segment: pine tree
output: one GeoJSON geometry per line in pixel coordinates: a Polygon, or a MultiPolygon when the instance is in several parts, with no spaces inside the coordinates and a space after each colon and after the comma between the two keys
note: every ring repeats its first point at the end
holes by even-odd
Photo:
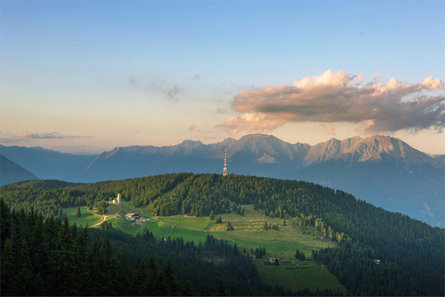
{"type": "Polygon", "coordinates": [[[192,296],[193,294],[193,289],[189,280],[187,279],[184,283],[181,290],[180,295],[183,296],[192,296]]]}
{"type": "Polygon", "coordinates": [[[171,259],[169,258],[163,272],[163,278],[166,285],[166,295],[171,296],[175,295],[177,290],[177,286],[174,274],[173,265],[171,259]]]}
{"type": "Polygon", "coordinates": [[[29,294],[31,287],[31,283],[33,279],[31,259],[30,260],[27,243],[25,239],[23,239],[20,244],[18,248],[17,254],[17,258],[20,259],[17,264],[18,264],[17,274],[20,278],[20,284],[16,284],[18,285],[17,291],[17,295],[25,295],[29,294]]]}
{"type": "Polygon", "coordinates": [[[229,219],[226,225],[226,231],[233,231],[234,229],[233,225],[231,223],[229,219]]]}
{"type": "Polygon", "coordinates": [[[227,296],[226,292],[225,291],[224,284],[220,281],[218,281],[218,289],[217,296],[227,296]]]}
{"type": "MultiPolygon", "coordinates": [[[[1,251],[1,281],[2,295],[18,295],[18,289],[20,285],[20,280],[18,274],[17,268],[15,264],[15,258],[12,246],[12,241],[8,238],[1,244],[5,245],[1,251]]],[[[3,211],[2,214],[3,217],[3,211]]]]}
{"type": "Polygon", "coordinates": [[[295,255],[295,259],[303,261],[305,260],[305,254],[299,250],[297,248],[295,255]]]}

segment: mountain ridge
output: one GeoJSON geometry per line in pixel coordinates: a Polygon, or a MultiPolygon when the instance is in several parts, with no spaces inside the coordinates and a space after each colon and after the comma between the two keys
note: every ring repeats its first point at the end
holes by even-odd
{"type": "Polygon", "coordinates": [[[0,186],[8,184],[29,180],[38,179],[34,174],[10,160],[2,155],[0,155],[0,186]]]}
{"type": "Polygon", "coordinates": [[[272,135],[258,134],[245,135],[237,140],[229,138],[217,143],[205,144],[200,141],[187,140],[175,145],[167,146],[136,146],[118,147],[100,154],[91,156],[68,154],[30,148],[0,146],[2,153],[11,160],[33,172],[42,179],[59,179],[71,182],[91,182],[132,178],[179,172],[208,173],[222,173],[225,147],[228,151],[228,167],[229,173],[308,181],[343,190],[352,193],[358,198],[393,211],[401,212],[434,225],[445,225],[443,214],[445,210],[445,165],[443,155],[432,157],[416,149],[399,139],[387,136],[355,137],[339,140],[334,138],[312,146],[304,143],[288,143],[272,135]]]}
{"type": "MultiPolygon", "coordinates": [[[[402,161],[405,160],[407,164],[411,164],[428,163],[437,167],[441,167],[435,159],[441,159],[443,155],[433,157],[414,148],[400,139],[388,136],[377,135],[365,138],[356,136],[342,140],[332,138],[327,141],[312,145],[298,142],[294,144],[284,141],[272,135],[260,134],[249,134],[238,139],[228,138],[218,143],[205,144],[200,141],[190,140],[185,140],[179,144],[167,146],[154,146],[150,145],[144,146],[137,145],[122,147],[116,147],[110,151],[106,151],[99,155],[110,157],[119,151],[134,151],[138,150],[145,153],[167,152],[171,154],[179,152],[190,153],[194,150],[204,148],[223,149],[228,142],[228,156],[230,157],[240,151],[243,147],[248,146],[251,152],[262,155],[280,155],[275,152],[277,149],[281,149],[281,154],[287,154],[291,161],[294,157],[291,150],[292,148],[300,153],[305,152],[304,165],[309,165],[315,163],[332,160],[341,159],[345,160],[348,155],[356,161],[360,162],[364,162],[372,160],[377,161],[381,159],[383,154],[402,161]]],[[[223,157],[223,153],[218,155],[223,157]]]]}
{"type": "Polygon", "coordinates": [[[399,159],[407,159],[407,153],[411,155],[410,160],[421,159],[414,163],[428,162],[433,165],[437,166],[438,160],[442,161],[445,154],[434,155],[430,155],[414,148],[402,140],[394,137],[378,135],[364,138],[356,136],[342,140],[332,138],[326,141],[311,145],[304,143],[290,143],[282,140],[272,135],[262,134],[257,133],[246,135],[237,140],[229,137],[220,142],[205,144],[198,140],[185,140],[180,143],[173,145],[162,146],[144,145],[135,145],[119,147],[97,154],[84,154],[66,153],[39,147],[8,146],[0,144],[0,149],[22,149],[35,150],[54,154],[89,157],[94,157],[93,161],[99,157],[109,158],[119,152],[135,152],[150,153],[167,152],[171,154],[176,153],[189,153],[196,149],[204,148],[215,149],[228,148],[228,155],[229,157],[240,150],[244,146],[250,146],[253,152],[258,153],[260,152],[268,154],[279,148],[291,158],[288,159],[293,159],[290,148],[306,152],[304,160],[305,165],[309,165],[317,162],[337,159],[341,159],[342,155],[350,155],[360,162],[366,161],[374,159],[378,159],[378,155],[383,153],[399,159]],[[401,154],[394,154],[399,151],[401,154]]]}
{"type": "Polygon", "coordinates": [[[305,158],[305,164],[309,165],[316,162],[339,159],[348,155],[356,161],[360,162],[364,162],[372,160],[376,161],[381,159],[384,155],[389,156],[399,161],[411,164],[427,163],[434,164],[433,158],[426,154],[417,150],[406,143],[399,139],[388,136],[382,136],[378,135],[373,137],[363,138],[357,136],[343,140],[342,141],[334,138],[326,142],[312,146],[305,158]]]}

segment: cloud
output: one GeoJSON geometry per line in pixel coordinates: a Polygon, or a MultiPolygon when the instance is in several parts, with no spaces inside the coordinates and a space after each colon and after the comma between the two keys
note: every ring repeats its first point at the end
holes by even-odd
{"type": "Polygon", "coordinates": [[[221,126],[233,134],[241,131],[252,132],[269,132],[289,122],[301,122],[310,121],[324,123],[344,122],[363,123],[366,132],[370,133],[383,132],[392,132],[404,129],[411,129],[418,130],[432,127],[440,131],[445,126],[445,89],[442,81],[436,78],[429,77],[419,83],[413,84],[405,83],[392,78],[384,85],[375,79],[368,83],[363,82],[363,75],[351,75],[341,71],[335,73],[329,70],[316,77],[307,77],[295,82],[291,86],[285,85],[269,86],[262,88],[249,89],[240,91],[234,98],[232,105],[233,110],[241,112],[240,116],[226,119],[221,126]]]}
{"type": "Polygon", "coordinates": [[[229,112],[224,108],[219,107],[216,109],[216,113],[219,114],[226,114],[229,112]]]}
{"type": "Polygon", "coordinates": [[[197,125],[194,124],[192,125],[187,129],[191,132],[195,131],[200,132],[200,129],[198,129],[197,125]]]}
{"type": "Polygon", "coordinates": [[[173,86],[169,89],[168,89],[166,93],[167,95],[168,96],[173,99],[174,98],[180,93],[182,92],[182,88],[181,90],[178,86],[175,85],[173,86]]]}
{"type": "Polygon", "coordinates": [[[0,138],[0,143],[3,144],[13,144],[27,142],[31,140],[27,139],[13,138],[9,138],[8,137],[4,138],[0,138]]]}
{"type": "Polygon", "coordinates": [[[91,136],[82,136],[64,135],[60,134],[57,132],[52,132],[48,133],[44,133],[42,134],[34,133],[27,133],[19,134],[14,138],[19,139],[63,139],[82,138],[91,138],[91,136]]]}
{"type": "Polygon", "coordinates": [[[133,76],[128,77],[128,83],[130,87],[136,90],[151,93],[159,93],[171,99],[177,100],[177,96],[185,90],[178,85],[169,83],[165,79],[161,80],[157,79],[149,83],[140,82],[140,80],[133,76]]]}
{"type": "Polygon", "coordinates": [[[34,140],[38,140],[43,139],[47,140],[58,139],[64,139],[85,138],[92,138],[92,136],[81,136],[67,135],[63,135],[57,132],[52,132],[48,133],[41,133],[43,134],[35,133],[24,133],[13,135],[12,137],[8,137],[0,138],[0,143],[6,143],[8,144],[13,143],[17,143],[28,142],[34,140]]]}
{"type": "Polygon", "coordinates": [[[137,85],[137,82],[135,78],[136,77],[130,76],[128,82],[129,84],[134,86],[137,85]]]}
{"type": "Polygon", "coordinates": [[[320,123],[320,125],[325,131],[327,133],[332,136],[335,136],[336,135],[335,131],[335,127],[326,123],[320,123]]]}
{"type": "Polygon", "coordinates": [[[286,121],[282,119],[278,116],[271,116],[264,113],[245,113],[241,116],[237,116],[226,119],[222,125],[218,125],[217,127],[222,128],[233,135],[235,135],[240,132],[245,131],[257,133],[264,133],[269,132],[278,127],[283,125],[286,121]]]}

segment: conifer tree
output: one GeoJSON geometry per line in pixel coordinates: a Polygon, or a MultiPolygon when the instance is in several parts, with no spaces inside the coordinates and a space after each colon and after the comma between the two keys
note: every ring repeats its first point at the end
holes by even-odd
{"type": "Polygon", "coordinates": [[[229,219],[226,225],[226,231],[233,231],[234,229],[233,225],[231,223],[229,219]]]}

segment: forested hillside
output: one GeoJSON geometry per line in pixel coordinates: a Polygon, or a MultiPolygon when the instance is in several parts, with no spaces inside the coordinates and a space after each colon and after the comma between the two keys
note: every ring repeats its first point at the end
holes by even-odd
{"type": "Polygon", "coordinates": [[[303,292],[288,292],[275,288],[270,288],[260,283],[254,264],[247,255],[236,247],[208,236],[204,244],[197,245],[178,239],[168,239],[157,241],[150,232],[145,231],[133,237],[116,230],[104,230],[80,228],[50,217],[46,221],[34,212],[10,211],[4,202],[0,200],[1,212],[1,296],[14,295],[52,296],[69,295],[81,296],[106,295],[110,296],[163,295],[173,296],[206,295],[242,295],[331,294],[331,291],[303,292]],[[213,263],[213,259],[218,259],[218,266],[213,263]]]}
{"type": "Polygon", "coordinates": [[[40,190],[36,188],[26,187],[26,183],[2,187],[1,197],[14,208],[28,208],[32,206],[43,213],[51,214],[51,210],[62,206],[93,205],[105,207],[107,200],[120,193],[124,199],[132,201],[135,206],[147,205],[155,214],[163,216],[177,214],[186,214],[200,216],[236,211],[244,204],[251,204],[268,216],[285,218],[298,225],[310,225],[320,230],[325,239],[337,241],[341,248],[327,249],[312,253],[313,260],[325,264],[339,279],[344,286],[354,295],[444,295],[444,245],[445,233],[443,229],[432,227],[403,215],[389,212],[358,200],[349,194],[310,183],[294,181],[233,175],[224,177],[214,174],[206,174],[198,175],[182,173],[135,179],[69,186],[64,188],[40,190]]]}

